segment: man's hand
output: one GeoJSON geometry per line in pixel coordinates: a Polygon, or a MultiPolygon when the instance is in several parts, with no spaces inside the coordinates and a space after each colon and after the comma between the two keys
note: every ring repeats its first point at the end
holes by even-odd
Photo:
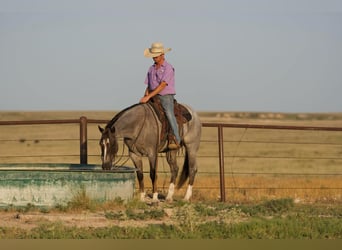
{"type": "Polygon", "coordinates": [[[155,89],[151,92],[148,91],[148,89],[146,89],[145,96],[140,99],[140,103],[146,103],[150,100],[149,99],[161,92],[167,85],[168,84],[164,81],[160,83],[156,89],[155,89]]]}
{"type": "Polygon", "coordinates": [[[140,99],[140,103],[147,103],[149,101],[150,97],[147,95],[145,96],[140,99]]]}

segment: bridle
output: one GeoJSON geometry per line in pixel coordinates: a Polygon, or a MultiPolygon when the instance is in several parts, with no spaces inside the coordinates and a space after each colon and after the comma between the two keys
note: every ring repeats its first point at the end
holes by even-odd
{"type": "MultiPolygon", "coordinates": [[[[129,156],[120,166],[116,164],[122,160],[122,158],[124,157],[125,147],[124,139],[123,141],[122,152],[118,158],[114,156],[117,156],[116,152],[113,157],[116,158],[112,164],[111,168],[113,168],[113,166],[115,166],[114,168],[116,168],[124,165],[129,159],[129,156]]],[[[137,136],[136,135],[133,141],[132,146],[133,147],[135,147],[135,144],[141,133],[144,127],[147,115],[147,110],[146,105],[142,105],[144,108],[145,113],[142,124],[138,131],[137,136]]],[[[106,156],[105,154],[108,153],[107,146],[107,144],[103,142],[104,148],[105,153],[102,157],[102,161],[106,156]]],[[[109,138],[105,138],[107,139],[102,139],[102,141],[105,140],[109,140],[109,138]]],[[[117,138],[115,135],[115,139],[117,142],[117,138]]],[[[154,114],[154,117],[156,120],[155,116],[154,114]]],[[[112,127],[114,125],[113,123],[112,127]]],[[[150,106],[149,104],[148,106],[150,106]]],[[[110,145],[109,146],[110,148],[110,145]]]]}

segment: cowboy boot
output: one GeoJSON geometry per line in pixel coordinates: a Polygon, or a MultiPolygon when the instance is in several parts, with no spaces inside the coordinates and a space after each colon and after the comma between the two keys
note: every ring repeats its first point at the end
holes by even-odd
{"type": "Polygon", "coordinates": [[[174,135],[170,134],[169,133],[168,140],[168,149],[172,150],[176,150],[180,148],[181,147],[180,144],[178,144],[174,135]]]}

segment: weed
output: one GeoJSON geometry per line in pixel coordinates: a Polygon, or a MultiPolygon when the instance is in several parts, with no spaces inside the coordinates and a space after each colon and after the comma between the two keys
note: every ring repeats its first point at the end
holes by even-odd
{"type": "Polygon", "coordinates": [[[212,206],[208,206],[203,204],[204,203],[198,203],[194,205],[194,209],[197,211],[200,216],[214,216],[218,214],[217,211],[216,207],[212,206]]]}
{"type": "Polygon", "coordinates": [[[30,203],[27,203],[26,206],[21,206],[17,207],[11,206],[12,210],[14,209],[15,210],[18,212],[25,213],[36,210],[37,208],[34,204],[30,203]]]}
{"type": "Polygon", "coordinates": [[[136,198],[132,198],[134,199],[129,200],[126,205],[126,208],[137,209],[147,209],[148,207],[148,205],[146,203],[142,202],[138,199],[136,198]]]}
{"type": "Polygon", "coordinates": [[[50,209],[47,207],[41,207],[40,209],[39,207],[39,211],[42,213],[46,213],[44,214],[50,213],[50,209]]]}
{"type": "Polygon", "coordinates": [[[108,211],[110,212],[105,212],[105,217],[106,219],[115,220],[125,220],[126,218],[125,214],[121,211],[116,212],[112,211],[108,211]]]}
{"type": "Polygon", "coordinates": [[[242,221],[244,221],[250,217],[242,211],[240,208],[234,207],[229,209],[223,210],[222,209],[218,215],[218,220],[220,223],[227,224],[238,223],[242,221]]]}
{"type": "Polygon", "coordinates": [[[165,213],[163,209],[154,209],[150,211],[148,211],[148,212],[146,211],[144,211],[145,214],[147,213],[148,216],[152,219],[162,219],[165,215],[165,213]]]}
{"type": "Polygon", "coordinates": [[[192,204],[186,204],[183,206],[178,208],[176,212],[174,217],[177,222],[179,227],[184,230],[192,233],[193,232],[197,229],[201,222],[201,218],[199,214],[196,210],[194,205],[192,204]]]}
{"type": "Polygon", "coordinates": [[[86,190],[83,188],[79,190],[68,203],[68,208],[72,210],[91,210],[91,211],[95,210],[97,206],[97,202],[93,200],[86,194],[86,190]]]}
{"type": "Polygon", "coordinates": [[[269,211],[273,213],[283,212],[288,210],[294,206],[294,204],[293,199],[289,198],[286,198],[282,199],[274,199],[264,202],[264,204],[263,204],[267,211],[269,211]]]}
{"type": "Polygon", "coordinates": [[[63,212],[65,212],[69,210],[68,206],[60,204],[57,204],[53,207],[57,210],[63,212]]]}
{"type": "Polygon", "coordinates": [[[162,219],[165,215],[165,214],[164,210],[160,209],[143,210],[141,209],[132,209],[130,208],[126,210],[126,215],[128,219],[139,220],[158,219],[162,219]]]}
{"type": "Polygon", "coordinates": [[[241,207],[242,211],[252,216],[259,215],[272,215],[284,213],[294,206],[294,204],[293,200],[288,198],[283,198],[285,199],[277,199],[267,200],[264,202],[260,204],[252,206],[245,207],[241,207]]]}

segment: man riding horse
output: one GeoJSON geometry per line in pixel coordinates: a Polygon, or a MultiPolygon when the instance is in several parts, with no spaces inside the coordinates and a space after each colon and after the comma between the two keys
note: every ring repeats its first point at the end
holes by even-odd
{"type": "Polygon", "coordinates": [[[153,58],[154,63],[148,70],[147,75],[145,80],[145,84],[147,85],[144,96],[141,98],[140,103],[147,103],[152,97],[158,96],[165,113],[170,125],[173,135],[169,136],[168,149],[174,150],[180,148],[181,139],[179,133],[178,127],[174,112],[174,95],[176,94],[175,89],[175,71],[172,65],[168,63],[165,59],[165,53],[169,52],[172,48],[164,49],[163,43],[157,42],[156,43],[152,43],[151,48],[147,48],[144,52],[144,56],[149,58],[153,58]]]}
{"type": "Polygon", "coordinates": [[[145,82],[147,86],[144,97],[142,97],[139,104],[135,104],[121,111],[114,116],[112,120],[108,122],[105,128],[99,127],[101,134],[100,144],[101,150],[102,168],[109,171],[115,164],[115,160],[118,150],[118,138],[123,138],[125,144],[129,150],[129,155],[137,171],[137,175],[139,186],[141,200],[145,200],[144,176],[142,157],[147,157],[150,165],[150,176],[152,183],[152,202],[158,202],[157,172],[158,153],[165,153],[167,161],[170,167],[170,183],[166,198],[167,201],[172,201],[177,178],[177,188],[181,188],[188,179],[188,186],[184,198],[185,202],[191,199],[192,193],[192,189],[197,171],[197,160],[196,158],[200,143],[201,129],[201,123],[198,115],[190,106],[177,103],[174,98],[175,92],[174,68],[166,61],[164,55],[172,49],[164,49],[163,43],[153,43],[151,48],[145,50],[143,54],[147,57],[153,58],[154,64],[149,68],[145,82]],[[184,147],[184,160],[182,170],[178,179],[178,172],[177,155],[179,147],[184,147]],[[172,138],[169,135],[168,143],[166,137],[169,132],[172,138]],[[169,124],[165,121],[168,120],[169,124]]]}

